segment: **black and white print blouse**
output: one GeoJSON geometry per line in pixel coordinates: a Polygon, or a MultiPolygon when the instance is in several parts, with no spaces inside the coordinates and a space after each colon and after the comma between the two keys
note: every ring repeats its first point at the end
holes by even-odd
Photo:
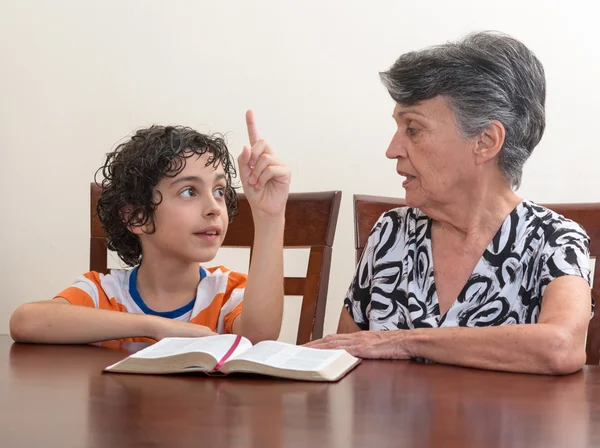
{"type": "Polygon", "coordinates": [[[525,199],[509,214],[485,251],[459,295],[444,316],[440,316],[432,259],[431,231],[432,220],[417,209],[407,207],[394,209],[383,214],[373,228],[345,299],[344,304],[359,327],[364,330],[387,330],[458,326],[470,327],[533,323],[537,322],[545,288],[554,279],[564,275],[581,276],[590,284],[589,238],[580,225],[525,199]]]}

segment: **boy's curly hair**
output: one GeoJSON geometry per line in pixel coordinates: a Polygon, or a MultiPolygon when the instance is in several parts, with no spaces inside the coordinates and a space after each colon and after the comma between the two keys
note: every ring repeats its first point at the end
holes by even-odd
{"type": "Polygon", "coordinates": [[[219,135],[204,135],[188,127],[176,126],[153,126],[137,131],[130,140],[117,146],[115,150],[107,154],[106,161],[96,174],[103,173],[102,192],[97,205],[97,212],[107,237],[107,245],[110,250],[116,251],[123,262],[130,266],[139,264],[142,257],[142,250],[139,238],[129,230],[129,226],[140,226],[151,223],[149,234],[155,231],[153,218],[154,212],[162,200],[161,195],[155,200],[154,189],[163,177],[175,177],[184,169],[188,158],[210,153],[207,164],[216,167],[221,164],[225,172],[227,185],[225,193],[225,198],[230,222],[235,215],[238,204],[238,197],[232,182],[237,176],[234,164],[223,137],[219,135]],[[126,206],[128,213],[123,213],[126,206]]]}

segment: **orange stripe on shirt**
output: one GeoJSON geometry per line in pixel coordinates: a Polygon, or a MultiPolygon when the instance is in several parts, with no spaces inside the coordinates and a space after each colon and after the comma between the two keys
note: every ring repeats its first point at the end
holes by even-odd
{"type": "MultiPolygon", "coordinates": [[[[87,293],[81,289],[75,286],[71,286],[60,293],[55,297],[60,297],[64,298],[74,305],[85,306],[93,308],[96,307],[93,298],[87,293]]],[[[84,274],[83,277],[93,283],[99,291],[102,289],[99,274],[93,271],[84,274]]]]}
{"type": "MultiPolygon", "coordinates": [[[[247,280],[247,275],[237,272],[231,271],[228,276],[228,282],[223,301],[223,307],[231,297],[232,293],[235,289],[245,289],[247,280]]],[[[243,299],[235,308],[225,315],[224,324],[225,333],[233,333],[233,321],[242,313],[243,299]]]]}
{"type": "MultiPolygon", "coordinates": [[[[230,298],[233,291],[237,289],[244,289],[246,285],[247,275],[237,272],[229,271],[227,284],[225,292],[216,294],[211,303],[208,307],[200,312],[197,316],[193,317],[190,321],[192,323],[209,327],[212,331],[216,331],[221,310],[226,303],[230,298]]],[[[225,333],[232,333],[233,320],[241,313],[242,309],[242,302],[225,316],[224,323],[224,327],[225,333]]],[[[227,272],[228,270],[221,266],[205,268],[211,274],[218,270],[222,272],[227,272]]]]}
{"type": "Polygon", "coordinates": [[[191,319],[190,318],[190,323],[206,326],[216,333],[217,328],[218,320],[221,308],[221,302],[217,296],[209,306],[203,310],[197,315],[191,319]]]}
{"type": "MultiPolygon", "coordinates": [[[[123,312],[127,312],[126,307],[122,304],[117,302],[114,297],[109,298],[103,288],[102,285],[99,272],[92,271],[84,274],[83,277],[92,282],[96,287],[98,294],[98,308],[123,312]]],[[[62,297],[69,301],[71,304],[80,306],[95,307],[93,299],[86,292],[75,286],[71,286],[57,295],[56,297],[62,297]]]]}
{"type": "Polygon", "coordinates": [[[233,333],[233,324],[236,318],[242,313],[242,309],[243,301],[242,301],[230,312],[226,315],[224,319],[225,333],[229,334],[233,333]]]}
{"type": "Polygon", "coordinates": [[[96,308],[93,299],[84,291],[77,287],[72,286],[60,292],[62,293],[57,294],[55,298],[61,297],[67,300],[73,305],[84,306],[92,308],[96,308]]]}

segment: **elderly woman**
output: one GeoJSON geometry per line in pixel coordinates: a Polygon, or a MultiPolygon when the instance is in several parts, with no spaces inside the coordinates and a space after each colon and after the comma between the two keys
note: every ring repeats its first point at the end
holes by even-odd
{"type": "Polygon", "coordinates": [[[337,334],[309,344],[319,348],[342,348],[362,358],[402,359],[417,358],[442,363],[506,371],[564,374],[578,371],[585,362],[585,337],[591,309],[589,254],[589,238],[579,225],[514,193],[521,181],[523,165],[545,132],[545,79],[542,64],[521,42],[500,33],[476,33],[463,40],[403,55],[381,77],[395,103],[393,115],[397,128],[385,156],[396,161],[396,172],[404,178],[406,206],[384,213],[373,228],[344,303],[337,334]]]}

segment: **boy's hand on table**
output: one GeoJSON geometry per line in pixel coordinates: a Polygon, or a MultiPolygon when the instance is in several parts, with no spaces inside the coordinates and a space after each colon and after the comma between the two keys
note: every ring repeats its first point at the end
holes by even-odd
{"type": "Polygon", "coordinates": [[[149,337],[158,341],[166,337],[200,337],[216,335],[211,329],[205,326],[194,324],[173,319],[170,319],[157,316],[149,316],[149,329],[148,333],[149,337]]]}

